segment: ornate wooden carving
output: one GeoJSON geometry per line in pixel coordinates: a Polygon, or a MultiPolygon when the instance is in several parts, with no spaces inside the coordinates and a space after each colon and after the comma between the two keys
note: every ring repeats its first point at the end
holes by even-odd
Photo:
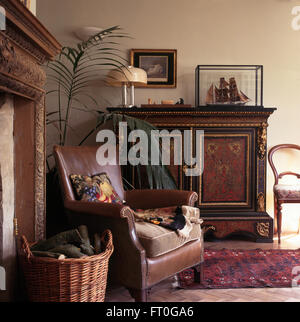
{"type": "Polygon", "coordinates": [[[258,222],[256,226],[258,234],[263,237],[268,237],[270,233],[270,223],[268,222],[258,222]]]}
{"type": "Polygon", "coordinates": [[[17,0],[0,0],[0,5],[6,10],[6,30],[0,32],[0,90],[11,93],[32,101],[35,108],[34,129],[34,160],[32,160],[35,166],[34,185],[34,195],[35,240],[44,238],[45,230],[45,122],[45,93],[43,88],[46,80],[46,75],[41,65],[48,60],[52,59],[59,53],[61,46],[39,21],[17,0]]]}

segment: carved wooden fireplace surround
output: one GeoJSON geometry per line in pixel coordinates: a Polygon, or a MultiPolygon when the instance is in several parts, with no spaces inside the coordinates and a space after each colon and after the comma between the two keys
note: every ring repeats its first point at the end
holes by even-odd
{"type": "MultiPolygon", "coordinates": [[[[45,72],[41,66],[48,60],[52,59],[60,52],[61,46],[56,40],[26,7],[18,0],[0,0],[0,6],[5,9],[6,19],[6,29],[0,32],[0,92],[1,99],[0,112],[8,98],[13,104],[13,139],[14,185],[15,189],[14,208],[15,229],[19,230],[19,234],[25,234],[29,241],[33,241],[43,238],[45,234],[45,94],[44,87],[46,79],[45,72]],[[16,223],[18,221],[18,229],[16,223]]],[[[10,224],[5,224],[4,204],[2,209],[2,200],[0,200],[0,257],[0,265],[4,265],[7,270],[12,269],[13,254],[8,254],[5,246],[9,241],[13,242],[10,224]]],[[[6,187],[2,183],[3,195],[6,187]]],[[[12,276],[12,272],[8,270],[7,275],[12,276]]]]}

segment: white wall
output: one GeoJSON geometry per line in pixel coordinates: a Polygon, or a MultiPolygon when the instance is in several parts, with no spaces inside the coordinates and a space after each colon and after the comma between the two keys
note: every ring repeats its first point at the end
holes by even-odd
{"type": "MultiPolygon", "coordinates": [[[[176,99],[183,97],[186,103],[194,104],[194,69],[199,64],[264,64],[264,105],[268,107],[274,106],[279,109],[270,118],[268,147],[281,143],[300,143],[299,121],[300,95],[300,32],[292,29],[291,24],[293,17],[291,13],[293,7],[297,5],[297,0],[209,0],[205,1],[193,0],[100,0],[37,0],[37,16],[62,44],[71,44],[75,42],[71,32],[81,26],[97,26],[106,28],[118,24],[135,39],[128,39],[124,45],[126,50],[138,48],[178,49],[178,85],[176,89],[136,89],[136,104],[146,103],[149,97],[158,102],[162,99],[176,99]]],[[[293,216],[283,216],[283,229],[288,230],[297,230],[299,208],[294,207],[293,216]]],[[[270,215],[273,211],[272,196],[273,177],[268,166],[268,189],[267,204],[270,215]]],[[[93,121],[89,118],[77,118],[79,132],[93,121]]],[[[121,90],[117,96],[106,97],[112,106],[121,103],[121,90]]]]}

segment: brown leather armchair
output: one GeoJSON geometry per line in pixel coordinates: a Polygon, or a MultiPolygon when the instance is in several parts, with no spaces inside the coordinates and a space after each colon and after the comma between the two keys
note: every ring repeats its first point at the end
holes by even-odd
{"type": "MultiPolygon", "coordinates": [[[[170,206],[185,205],[193,206],[198,197],[196,192],[171,190],[139,190],[123,191],[120,165],[99,166],[96,160],[97,146],[71,147],[54,146],[54,153],[63,195],[64,206],[68,217],[69,223],[73,226],[84,224],[88,225],[91,234],[108,229],[112,231],[115,251],[111,258],[110,273],[113,279],[117,276],[119,282],[127,288],[132,296],[137,301],[147,301],[148,290],[154,285],[165,279],[178,273],[187,268],[194,267],[196,279],[201,282],[203,277],[202,273],[203,253],[203,239],[200,225],[194,225],[199,227],[194,238],[182,244],[173,245],[173,249],[158,255],[150,257],[138,236],[137,227],[132,210],[137,208],[142,209],[157,208],[170,206]],[[97,203],[76,200],[69,178],[70,174],[94,175],[101,172],[106,172],[110,178],[113,186],[120,197],[127,201],[123,206],[119,204],[97,203]]],[[[177,236],[175,232],[170,231],[169,233],[177,236]]],[[[156,225],[148,224],[155,228],[156,225]]]]}

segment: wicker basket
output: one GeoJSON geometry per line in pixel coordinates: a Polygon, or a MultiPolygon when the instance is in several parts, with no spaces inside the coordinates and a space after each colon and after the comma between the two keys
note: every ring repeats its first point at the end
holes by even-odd
{"type": "Polygon", "coordinates": [[[21,239],[21,262],[24,274],[26,288],[29,301],[38,302],[104,302],[105,297],[109,259],[113,251],[112,234],[110,230],[105,230],[100,238],[104,243],[105,249],[102,253],[95,255],[77,259],[73,258],[60,260],[46,257],[36,257],[31,253],[29,244],[23,235],[21,239]]]}

